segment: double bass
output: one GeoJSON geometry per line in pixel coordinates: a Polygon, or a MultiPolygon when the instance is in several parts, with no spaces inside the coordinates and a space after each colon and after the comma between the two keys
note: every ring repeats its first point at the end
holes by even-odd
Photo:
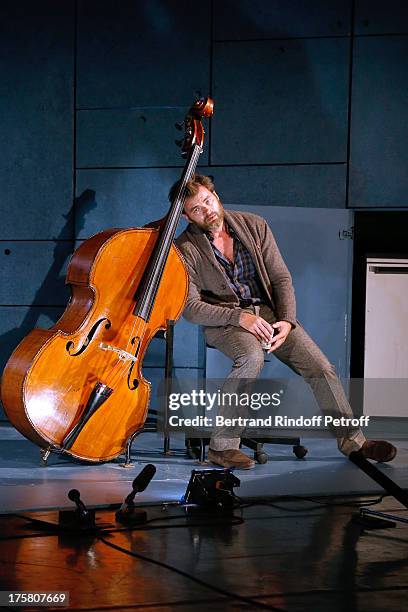
{"type": "Polygon", "coordinates": [[[192,177],[203,149],[204,133],[202,118],[212,116],[213,102],[209,97],[195,101],[184,119],[185,138],[182,143],[182,153],[186,160],[178,190],[166,216],[156,227],[149,227],[105,230],[84,241],[71,257],[65,282],[71,286],[71,298],[63,315],[51,329],[33,329],[15,349],[5,367],[2,378],[1,397],[8,419],[23,435],[44,449],[62,452],[79,459],[94,462],[108,461],[121,454],[132,436],[142,429],[148,412],[151,385],[142,374],[143,359],[149,343],[159,330],[165,330],[167,320],[176,320],[181,316],[188,293],[188,276],[183,260],[172,241],[183,209],[186,182],[192,177]]]}

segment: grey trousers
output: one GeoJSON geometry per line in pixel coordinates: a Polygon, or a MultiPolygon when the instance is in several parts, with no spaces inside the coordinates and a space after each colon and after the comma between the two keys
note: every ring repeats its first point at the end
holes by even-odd
{"type": "MultiPolygon", "coordinates": [[[[327,358],[302,327],[298,324],[289,334],[285,341],[273,354],[281,361],[306,380],[310,385],[320,409],[324,415],[339,417],[353,418],[353,413],[333,366],[327,358]]],[[[245,329],[230,325],[223,327],[208,327],[205,332],[207,343],[216,348],[233,360],[233,365],[223,387],[223,392],[236,388],[240,380],[252,380],[258,377],[264,365],[264,352],[257,338],[245,329]]],[[[345,427],[331,428],[337,439],[339,450],[346,455],[353,451],[360,449],[366,439],[359,427],[345,427]]],[[[209,448],[218,451],[239,448],[240,443],[239,430],[222,427],[213,430],[209,448]]],[[[261,316],[271,324],[277,320],[269,306],[252,307],[248,310],[261,316]]]]}

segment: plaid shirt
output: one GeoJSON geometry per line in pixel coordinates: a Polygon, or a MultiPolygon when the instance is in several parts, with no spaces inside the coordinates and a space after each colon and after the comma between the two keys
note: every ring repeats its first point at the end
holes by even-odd
{"type": "Polygon", "coordinates": [[[216,258],[221,265],[226,275],[229,286],[236,294],[240,301],[240,306],[244,307],[257,304],[264,302],[262,285],[257,271],[250,253],[238,238],[235,232],[227,225],[227,230],[233,239],[233,262],[230,262],[217,248],[213,243],[213,238],[210,233],[206,233],[214,252],[216,258]]]}

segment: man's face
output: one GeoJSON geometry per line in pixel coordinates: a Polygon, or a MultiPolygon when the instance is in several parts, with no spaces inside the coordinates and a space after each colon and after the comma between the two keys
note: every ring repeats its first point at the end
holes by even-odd
{"type": "Polygon", "coordinates": [[[184,206],[184,215],[190,222],[195,224],[205,231],[217,230],[221,228],[224,218],[224,210],[218,197],[201,184],[196,195],[186,198],[184,206]]]}

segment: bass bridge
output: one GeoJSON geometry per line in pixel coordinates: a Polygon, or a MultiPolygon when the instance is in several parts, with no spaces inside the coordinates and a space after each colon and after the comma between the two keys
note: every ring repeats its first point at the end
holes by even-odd
{"type": "Polygon", "coordinates": [[[99,346],[101,350],[110,351],[116,353],[121,361],[125,361],[130,360],[128,361],[136,362],[137,360],[137,353],[134,355],[130,353],[123,349],[118,348],[105,343],[101,342],[99,346]]]}

